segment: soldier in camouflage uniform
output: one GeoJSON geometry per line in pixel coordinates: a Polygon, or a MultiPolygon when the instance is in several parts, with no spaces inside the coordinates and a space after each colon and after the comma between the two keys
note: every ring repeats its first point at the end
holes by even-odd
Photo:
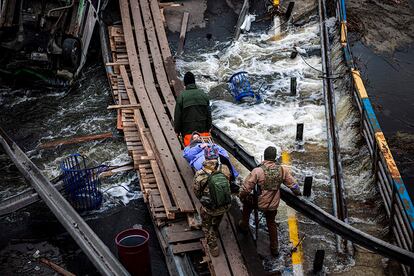
{"type": "Polygon", "coordinates": [[[219,256],[219,248],[217,242],[218,228],[223,216],[229,209],[230,205],[218,208],[219,209],[212,209],[208,208],[209,192],[208,186],[206,184],[209,174],[210,174],[219,169],[226,177],[229,181],[231,174],[227,166],[219,164],[219,156],[217,148],[208,146],[205,150],[205,160],[203,163],[203,168],[196,172],[194,179],[193,190],[196,196],[200,200],[202,207],[200,211],[202,220],[202,228],[205,234],[211,255],[215,257],[219,256]]]}
{"type": "Polygon", "coordinates": [[[241,188],[240,194],[240,198],[243,204],[242,220],[238,223],[242,231],[247,232],[249,228],[249,220],[251,212],[255,206],[253,206],[251,198],[251,193],[255,186],[259,186],[259,192],[257,204],[259,209],[264,213],[269,233],[271,255],[278,256],[278,244],[277,227],[275,219],[280,200],[280,187],[282,183],[289,187],[295,195],[301,195],[300,188],[290,173],[289,169],[286,167],[276,163],[277,151],[275,147],[268,147],[264,152],[264,161],[247,176],[241,188]]]}

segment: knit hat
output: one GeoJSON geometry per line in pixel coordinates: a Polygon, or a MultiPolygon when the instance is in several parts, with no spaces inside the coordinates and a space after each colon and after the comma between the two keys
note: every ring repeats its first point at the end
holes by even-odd
{"type": "Polygon", "coordinates": [[[277,149],[274,147],[272,146],[270,146],[266,148],[264,152],[264,160],[271,161],[275,161],[277,156],[277,149]]]}
{"type": "Polygon", "coordinates": [[[190,84],[195,84],[195,78],[193,74],[194,73],[188,72],[184,75],[184,85],[186,86],[190,84]]]}
{"type": "Polygon", "coordinates": [[[197,136],[201,137],[200,133],[196,131],[194,131],[191,136],[191,141],[195,140],[194,139],[194,135],[199,135],[197,136]]]}
{"type": "Polygon", "coordinates": [[[196,131],[195,130],[192,134],[190,141],[190,144],[189,145],[191,149],[193,147],[200,143],[202,143],[202,141],[200,133],[196,131]],[[194,139],[194,135],[198,135],[199,137],[198,139],[194,139]]]}
{"type": "Polygon", "coordinates": [[[205,159],[207,160],[218,159],[219,157],[219,151],[217,146],[215,145],[208,145],[204,150],[205,159]]]}

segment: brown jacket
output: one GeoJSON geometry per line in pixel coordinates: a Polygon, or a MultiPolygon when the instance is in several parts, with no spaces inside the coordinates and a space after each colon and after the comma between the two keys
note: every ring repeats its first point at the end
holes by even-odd
{"type": "MultiPolygon", "coordinates": [[[[264,190],[263,186],[265,179],[265,172],[261,167],[257,167],[251,171],[251,172],[246,178],[241,188],[240,194],[240,198],[245,198],[253,189],[257,182],[261,189],[261,194],[258,200],[258,205],[259,209],[264,210],[277,210],[280,200],[280,190],[274,191],[268,190],[264,190]]],[[[261,163],[265,166],[269,168],[274,168],[279,166],[281,171],[281,178],[286,186],[293,190],[299,188],[295,180],[292,176],[288,168],[282,165],[279,165],[272,161],[266,161],[266,160],[261,163]]]]}

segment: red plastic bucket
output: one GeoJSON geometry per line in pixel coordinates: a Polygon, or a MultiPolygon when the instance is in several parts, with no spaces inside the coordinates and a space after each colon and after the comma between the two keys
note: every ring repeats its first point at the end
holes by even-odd
{"type": "Polygon", "coordinates": [[[148,241],[149,239],[149,233],[142,229],[128,229],[123,231],[116,236],[115,241],[118,251],[118,257],[121,262],[132,276],[144,276],[151,275],[151,265],[149,247],[148,241]]]}

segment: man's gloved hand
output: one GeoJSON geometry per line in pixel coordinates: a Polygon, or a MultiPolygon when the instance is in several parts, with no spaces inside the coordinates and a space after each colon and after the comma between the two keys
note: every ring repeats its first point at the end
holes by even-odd
{"type": "Polygon", "coordinates": [[[292,189],[292,192],[297,196],[302,196],[302,194],[299,187],[295,188],[297,189],[292,189]]]}
{"type": "Polygon", "coordinates": [[[302,196],[302,194],[300,190],[300,186],[297,184],[295,184],[292,188],[291,186],[291,191],[297,196],[302,196]]]}

